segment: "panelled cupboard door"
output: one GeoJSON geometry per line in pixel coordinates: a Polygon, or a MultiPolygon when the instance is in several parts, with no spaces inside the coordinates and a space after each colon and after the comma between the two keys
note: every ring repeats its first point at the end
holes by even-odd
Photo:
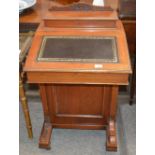
{"type": "Polygon", "coordinates": [[[101,125],[105,125],[106,119],[108,113],[107,109],[109,109],[108,107],[111,95],[111,87],[109,86],[102,86],[98,85],[94,86],[88,85],[47,85],[47,92],[49,108],[52,124],[81,124],[86,123],[91,125],[96,124],[101,125]]]}

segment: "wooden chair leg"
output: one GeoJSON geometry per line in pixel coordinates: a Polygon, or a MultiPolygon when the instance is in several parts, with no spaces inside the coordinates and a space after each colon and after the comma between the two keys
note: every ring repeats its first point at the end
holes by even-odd
{"type": "Polygon", "coordinates": [[[19,75],[19,95],[22,107],[23,110],[26,123],[26,125],[28,133],[29,138],[33,138],[33,135],[31,122],[29,112],[28,104],[27,103],[27,99],[26,98],[24,89],[23,84],[21,77],[21,75],[19,75]]]}

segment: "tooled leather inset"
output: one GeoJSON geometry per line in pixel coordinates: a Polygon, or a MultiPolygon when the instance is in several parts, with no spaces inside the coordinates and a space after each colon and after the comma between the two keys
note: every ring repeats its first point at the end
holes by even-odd
{"type": "Polygon", "coordinates": [[[117,51],[116,38],[114,37],[97,37],[93,36],[91,37],[69,36],[65,37],[61,36],[44,36],[43,39],[40,50],[38,54],[38,56],[37,60],[40,61],[46,61],[71,62],[97,62],[102,63],[106,62],[117,63],[118,61],[117,51]]]}

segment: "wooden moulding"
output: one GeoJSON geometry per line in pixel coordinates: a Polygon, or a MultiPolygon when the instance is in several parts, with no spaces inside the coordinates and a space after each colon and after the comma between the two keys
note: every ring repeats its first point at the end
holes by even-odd
{"type": "Polygon", "coordinates": [[[92,19],[88,20],[83,20],[79,19],[75,20],[71,19],[73,20],[68,19],[64,20],[65,19],[59,20],[55,19],[51,20],[50,19],[46,19],[44,22],[44,25],[47,27],[65,28],[95,28],[93,27],[98,28],[104,28],[102,27],[110,28],[114,28],[116,27],[116,23],[115,21],[95,20],[92,19]]]}
{"type": "Polygon", "coordinates": [[[82,124],[52,124],[53,127],[56,128],[70,129],[74,129],[87,130],[105,130],[106,128],[106,126],[104,125],[98,125],[94,124],[96,125],[82,124]]]}
{"type": "Polygon", "coordinates": [[[62,83],[69,84],[100,84],[123,85],[128,85],[128,74],[119,74],[101,73],[82,73],[67,72],[69,73],[61,72],[27,72],[28,78],[28,82],[31,83],[59,83],[64,84],[62,83]]]}

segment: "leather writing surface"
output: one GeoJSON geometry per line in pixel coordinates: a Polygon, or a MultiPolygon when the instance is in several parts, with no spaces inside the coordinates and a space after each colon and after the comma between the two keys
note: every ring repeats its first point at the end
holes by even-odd
{"type": "Polygon", "coordinates": [[[115,37],[67,37],[59,37],[49,36],[45,36],[43,39],[39,53],[38,60],[39,61],[60,61],[83,62],[118,62],[116,41],[115,37]]]}

